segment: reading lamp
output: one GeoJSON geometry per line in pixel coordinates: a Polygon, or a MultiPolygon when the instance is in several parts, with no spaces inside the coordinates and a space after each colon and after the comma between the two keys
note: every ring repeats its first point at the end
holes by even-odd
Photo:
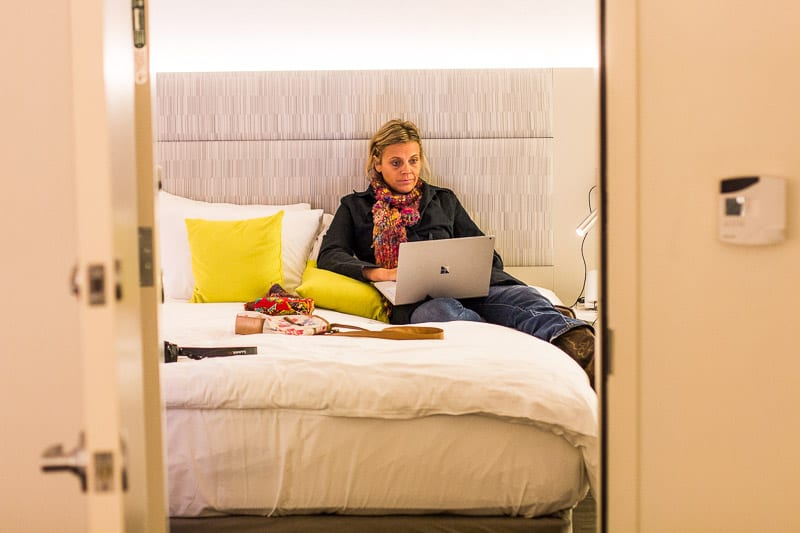
{"type": "MultiPolygon", "coordinates": [[[[588,309],[597,309],[597,270],[591,270],[586,275],[584,283],[584,306],[588,309]]],[[[577,235],[583,239],[597,221],[599,209],[595,209],[582,221],[576,229],[577,235]]]]}
{"type": "Polygon", "coordinates": [[[599,208],[591,211],[587,217],[582,221],[576,229],[576,233],[579,237],[583,237],[587,234],[597,221],[599,208]]]}

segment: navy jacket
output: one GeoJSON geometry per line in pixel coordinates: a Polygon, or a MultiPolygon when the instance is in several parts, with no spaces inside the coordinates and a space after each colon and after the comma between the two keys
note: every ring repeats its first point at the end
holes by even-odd
{"type": "MultiPolygon", "coordinates": [[[[341,203],[323,240],[317,262],[318,267],[336,272],[361,281],[368,281],[362,274],[363,267],[377,267],[372,247],[373,220],[371,211],[376,199],[370,186],[364,192],[355,192],[342,198],[341,203]]],[[[478,236],[484,234],[469,216],[454,193],[448,189],[424,183],[420,203],[420,219],[417,224],[406,228],[409,241],[478,236]]],[[[505,272],[500,255],[495,250],[491,279],[491,285],[524,285],[524,283],[505,272]]],[[[408,323],[410,315],[419,303],[393,307],[390,321],[395,324],[408,323]]]]}

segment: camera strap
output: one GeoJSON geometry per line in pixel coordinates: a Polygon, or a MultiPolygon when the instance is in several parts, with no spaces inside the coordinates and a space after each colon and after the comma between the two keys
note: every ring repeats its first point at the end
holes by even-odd
{"type": "Polygon", "coordinates": [[[220,357],[240,355],[248,355],[257,353],[257,347],[253,346],[229,347],[182,347],[164,340],[164,361],[167,363],[177,362],[178,356],[183,356],[197,360],[212,357],[220,357]]]}

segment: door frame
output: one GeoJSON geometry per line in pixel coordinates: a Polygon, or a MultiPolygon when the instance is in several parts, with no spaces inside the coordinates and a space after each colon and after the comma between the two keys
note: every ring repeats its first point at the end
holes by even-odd
{"type": "Polygon", "coordinates": [[[601,459],[600,531],[640,531],[639,473],[640,449],[639,331],[640,326],[639,263],[640,247],[638,110],[639,106],[638,83],[638,17],[637,0],[600,0],[601,92],[601,271],[600,289],[603,306],[601,341],[602,382],[600,387],[601,459]]]}

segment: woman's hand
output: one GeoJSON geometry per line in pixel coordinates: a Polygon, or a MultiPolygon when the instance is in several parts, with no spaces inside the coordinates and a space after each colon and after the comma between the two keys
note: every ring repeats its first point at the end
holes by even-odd
{"type": "Polygon", "coordinates": [[[375,267],[373,268],[364,268],[362,271],[365,278],[371,281],[392,281],[396,280],[397,274],[397,268],[390,269],[375,267]]]}

